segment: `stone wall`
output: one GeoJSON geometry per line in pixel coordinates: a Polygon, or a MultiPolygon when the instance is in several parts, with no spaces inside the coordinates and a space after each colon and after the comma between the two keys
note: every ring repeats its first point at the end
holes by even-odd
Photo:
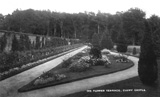
{"type": "Polygon", "coordinates": [[[21,50],[25,50],[38,49],[48,47],[55,46],[53,47],[64,45],[68,45],[68,44],[70,40],[71,39],[66,39],[57,37],[53,37],[40,35],[36,35],[23,33],[19,32],[7,31],[1,30],[0,33],[0,52],[4,52],[8,53],[12,51],[12,49],[20,50],[21,47],[21,50]],[[27,48],[28,44],[30,49],[27,48]],[[18,43],[13,43],[16,42],[18,43]],[[15,38],[17,39],[14,39],[15,38]],[[13,47],[14,46],[16,47],[13,47]]]}

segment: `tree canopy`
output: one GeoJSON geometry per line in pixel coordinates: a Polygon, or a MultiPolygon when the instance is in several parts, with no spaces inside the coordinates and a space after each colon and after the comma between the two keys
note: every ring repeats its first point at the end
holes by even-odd
{"type": "MultiPolygon", "coordinates": [[[[4,16],[0,13],[0,30],[9,30],[18,32],[29,33],[35,34],[52,36],[59,37],[72,38],[76,38],[81,39],[87,41],[91,41],[94,33],[98,33],[98,34],[102,35],[106,28],[109,31],[112,41],[116,43],[118,41],[117,38],[120,33],[124,33],[128,44],[140,44],[140,42],[143,36],[145,29],[144,22],[146,19],[145,15],[147,14],[139,8],[132,8],[128,10],[123,12],[118,12],[115,14],[104,13],[99,11],[98,13],[91,12],[70,13],[52,12],[49,10],[35,10],[31,9],[23,10],[16,10],[11,14],[4,16]]],[[[150,22],[153,26],[152,27],[155,31],[155,26],[157,29],[160,24],[160,20],[158,16],[154,15],[149,18],[150,22]]]]}

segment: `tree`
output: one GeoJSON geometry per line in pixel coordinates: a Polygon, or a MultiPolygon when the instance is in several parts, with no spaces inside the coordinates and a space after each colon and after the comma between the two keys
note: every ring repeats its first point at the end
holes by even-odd
{"type": "Polygon", "coordinates": [[[99,39],[99,35],[96,33],[94,33],[92,37],[92,43],[93,47],[97,47],[100,48],[99,39]]]}
{"type": "Polygon", "coordinates": [[[113,43],[110,36],[108,32],[104,32],[102,36],[101,43],[101,49],[105,49],[104,48],[108,49],[112,49],[113,47],[113,43]]]}
{"type": "Polygon", "coordinates": [[[149,21],[145,21],[145,30],[146,28],[145,32],[141,45],[141,49],[140,58],[138,64],[138,73],[141,81],[145,84],[152,84],[157,80],[158,76],[157,60],[156,57],[154,50],[154,47],[152,39],[152,31],[150,26],[148,22],[149,21]]]}
{"type": "Polygon", "coordinates": [[[131,41],[133,45],[138,44],[139,44],[142,38],[142,36],[144,32],[144,27],[145,29],[144,25],[145,15],[146,15],[144,11],[143,11],[138,8],[132,8],[122,14],[123,25],[124,31],[127,37],[126,38],[131,41]]]}
{"type": "Polygon", "coordinates": [[[125,53],[127,50],[127,45],[124,34],[122,33],[121,33],[118,38],[117,49],[118,52],[125,53]]]}
{"type": "Polygon", "coordinates": [[[0,29],[4,28],[3,27],[4,17],[1,13],[0,15],[0,29]]]}

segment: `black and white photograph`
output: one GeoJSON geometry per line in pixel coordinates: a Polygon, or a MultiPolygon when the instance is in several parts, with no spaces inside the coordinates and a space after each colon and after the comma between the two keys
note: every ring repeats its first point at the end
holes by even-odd
{"type": "Polygon", "coordinates": [[[156,0],[0,0],[0,97],[160,97],[160,20],[160,1],[156,0]]]}

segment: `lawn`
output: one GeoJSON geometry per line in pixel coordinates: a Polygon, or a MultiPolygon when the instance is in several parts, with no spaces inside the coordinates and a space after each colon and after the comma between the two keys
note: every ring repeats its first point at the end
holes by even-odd
{"type": "MultiPolygon", "coordinates": [[[[141,83],[141,81],[140,81],[138,76],[130,79],[126,80],[111,84],[102,86],[100,87],[99,87],[89,90],[93,92],[90,92],[84,91],[68,95],[64,96],[65,97],[159,97],[160,91],[160,80],[159,82],[160,78],[160,71],[158,74],[159,78],[157,82],[155,82],[157,83],[151,86],[148,86],[141,83]],[[102,92],[104,90],[106,91],[111,90],[121,90],[121,92],[102,92]],[[101,92],[96,92],[96,91],[100,91],[101,89],[101,92]]],[[[158,60],[157,61],[159,65],[158,66],[159,71],[160,69],[160,59],[158,60]]]]}
{"type": "MultiPolygon", "coordinates": [[[[29,91],[42,88],[53,86],[60,84],[66,83],[74,81],[83,79],[92,77],[102,75],[111,73],[126,69],[127,69],[133,66],[134,65],[132,61],[130,61],[127,63],[117,63],[114,57],[112,56],[114,55],[107,54],[107,56],[109,59],[111,63],[112,64],[106,67],[104,65],[92,66],[88,69],[82,72],[74,72],[69,70],[69,68],[64,68],[66,63],[67,62],[65,61],[60,64],[56,67],[47,72],[42,75],[41,76],[41,77],[47,75],[48,73],[51,74],[61,74],[65,75],[65,78],[63,80],[53,81],[47,82],[49,83],[35,85],[34,82],[35,84],[35,82],[39,77],[32,81],[28,84],[19,89],[18,91],[21,92],[29,91]]],[[[81,57],[86,56],[88,55],[89,49],[85,50],[81,52],[74,56],[70,59],[68,59],[72,61],[71,62],[71,63],[80,59],[81,57]],[[85,53],[83,52],[86,51],[85,53]]],[[[68,63],[66,64],[70,64],[70,62],[70,61],[67,61],[68,63]]]]}

